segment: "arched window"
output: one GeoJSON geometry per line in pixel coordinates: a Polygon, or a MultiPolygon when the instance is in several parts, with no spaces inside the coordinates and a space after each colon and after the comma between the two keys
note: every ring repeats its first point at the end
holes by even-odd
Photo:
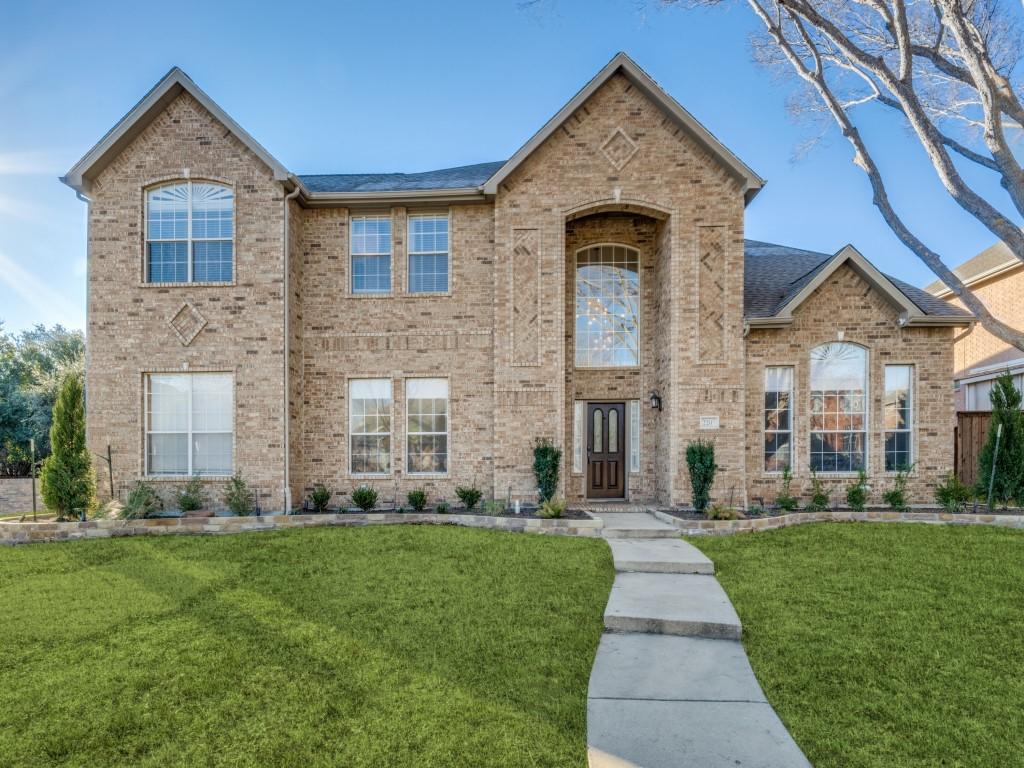
{"type": "Polygon", "coordinates": [[[577,253],[576,272],[575,339],[575,363],[577,367],[636,367],[639,363],[639,253],[634,249],[619,245],[596,245],[581,250],[577,253]]]}
{"type": "Polygon", "coordinates": [[[231,282],[233,274],[234,197],[230,187],[210,182],[179,181],[150,188],[146,193],[146,281],[152,283],[231,282]]]}
{"type": "Polygon", "coordinates": [[[866,467],[867,403],[867,351],[860,346],[839,342],[825,344],[810,351],[810,465],[814,470],[824,472],[855,472],[866,467]]]}

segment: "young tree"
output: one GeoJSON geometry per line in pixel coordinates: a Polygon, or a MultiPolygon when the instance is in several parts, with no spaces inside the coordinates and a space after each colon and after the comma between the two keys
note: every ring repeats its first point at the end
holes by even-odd
{"type": "Polygon", "coordinates": [[[987,494],[994,463],[993,500],[1005,503],[1013,501],[1024,505],[1024,414],[1021,410],[1022,394],[1015,388],[1012,375],[1005,373],[996,380],[991,392],[992,415],[986,440],[979,457],[978,493],[987,494]],[[996,454],[996,438],[999,425],[1003,426],[999,439],[998,454],[996,454]]]}
{"type": "Polygon", "coordinates": [[[59,519],[65,519],[81,511],[91,509],[95,500],[96,482],[92,459],[86,445],[85,432],[84,395],[82,377],[77,374],[68,374],[62,383],[53,411],[53,421],[50,432],[51,453],[43,464],[40,477],[42,495],[45,505],[56,513],[59,519]]]}
{"type": "MultiPolygon", "coordinates": [[[[1024,123],[1024,106],[1020,94],[1020,9],[999,0],[742,0],[764,25],[765,34],[752,39],[756,61],[795,72],[804,87],[791,100],[791,111],[802,118],[818,114],[836,123],[853,150],[853,161],[868,175],[874,203],[893,232],[907,248],[919,257],[952,291],[993,336],[1024,350],[1024,333],[995,318],[984,304],[903,219],[890,199],[886,177],[874,159],[868,139],[859,129],[864,111],[874,105],[898,118],[924,149],[942,186],[962,209],[1004,243],[1015,257],[1024,262],[1024,232],[1017,222],[1024,213],[1024,168],[1011,148],[1024,123]],[[978,186],[979,174],[991,174],[1005,191],[1009,206],[978,186]]],[[[731,0],[662,0],[663,4],[690,7],[723,5],[731,0]]]]}

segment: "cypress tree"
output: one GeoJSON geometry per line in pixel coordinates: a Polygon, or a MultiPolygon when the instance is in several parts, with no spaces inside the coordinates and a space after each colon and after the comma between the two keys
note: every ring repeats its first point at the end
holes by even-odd
{"type": "Polygon", "coordinates": [[[43,500],[47,507],[54,511],[59,519],[65,519],[85,510],[89,510],[95,504],[96,482],[92,459],[86,445],[83,384],[81,374],[71,373],[64,378],[53,411],[53,419],[50,431],[51,453],[43,464],[40,477],[43,500]]]}
{"type": "Polygon", "coordinates": [[[986,496],[995,459],[995,475],[993,485],[993,500],[1004,503],[1014,501],[1019,504],[1024,504],[1024,414],[1021,410],[1022,396],[1013,383],[1013,377],[1008,373],[1004,373],[995,382],[991,391],[992,415],[985,444],[979,457],[978,493],[986,496]],[[995,450],[997,430],[1001,423],[1002,429],[997,456],[995,450]]]}

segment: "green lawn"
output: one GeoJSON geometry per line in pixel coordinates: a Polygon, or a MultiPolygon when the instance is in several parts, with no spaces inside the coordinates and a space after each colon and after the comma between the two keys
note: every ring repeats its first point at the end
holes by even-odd
{"type": "Polygon", "coordinates": [[[604,541],[449,528],[405,527],[325,529],[203,537],[136,538],[0,548],[0,764],[7,766],[585,766],[586,686],[613,575],[610,553],[604,541]]]}
{"type": "Polygon", "coordinates": [[[744,643],[756,673],[769,698],[812,763],[818,767],[980,766],[1001,768],[1024,765],[1024,531],[904,524],[814,524],[772,532],[690,540],[714,560],[720,577],[744,624],[744,643]]]}

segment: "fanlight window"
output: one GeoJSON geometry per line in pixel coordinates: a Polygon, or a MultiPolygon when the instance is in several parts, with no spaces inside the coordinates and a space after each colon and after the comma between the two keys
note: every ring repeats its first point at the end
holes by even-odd
{"type": "Polygon", "coordinates": [[[575,363],[577,367],[636,367],[639,363],[639,253],[634,249],[617,245],[599,245],[583,249],[577,253],[576,277],[575,334],[575,363]]]}
{"type": "Polygon", "coordinates": [[[232,281],[234,199],[232,190],[224,185],[207,182],[184,181],[161,185],[146,191],[146,280],[151,283],[228,282],[232,281]]]}
{"type": "Polygon", "coordinates": [[[829,343],[810,350],[810,463],[813,470],[825,472],[855,472],[866,467],[867,401],[867,354],[865,348],[845,343],[829,343]]]}

